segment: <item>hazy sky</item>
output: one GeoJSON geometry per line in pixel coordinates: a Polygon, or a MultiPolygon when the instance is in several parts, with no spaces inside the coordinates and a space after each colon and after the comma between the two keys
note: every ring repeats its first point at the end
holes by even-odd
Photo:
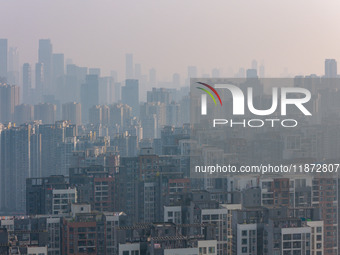
{"type": "Polygon", "coordinates": [[[0,38],[9,38],[9,46],[18,46],[20,51],[20,62],[36,63],[37,59],[38,38],[51,38],[55,53],[64,53],[66,58],[70,58],[78,65],[92,67],[101,67],[105,75],[112,69],[124,72],[124,53],[133,53],[135,63],[142,63],[142,71],[146,73],[150,68],[156,67],[160,79],[169,79],[174,72],[186,74],[187,65],[197,65],[200,72],[210,73],[213,67],[221,68],[225,72],[231,67],[235,72],[241,67],[249,68],[252,60],[257,59],[259,63],[264,62],[267,75],[278,76],[286,66],[290,72],[296,74],[323,73],[324,58],[334,58],[340,61],[340,1],[336,0],[280,0],[153,0],[124,0],[120,1],[110,0],[0,0],[0,38]]]}

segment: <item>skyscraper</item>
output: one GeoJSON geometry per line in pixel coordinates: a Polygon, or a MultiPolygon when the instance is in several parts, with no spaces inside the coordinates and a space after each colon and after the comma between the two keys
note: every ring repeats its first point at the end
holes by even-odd
{"type": "Polygon", "coordinates": [[[121,99],[121,83],[119,82],[115,82],[114,85],[114,100],[117,104],[121,99]]]}
{"type": "Polygon", "coordinates": [[[64,54],[53,54],[52,57],[53,76],[55,78],[57,78],[63,75],[64,75],[64,54]]]}
{"type": "Polygon", "coordinates": [[[337,76],[337,63],[335,59],[326,59],[325,62],[325,77],[328,78],[336,78],[337,76]]]}
{"type": "Polygon", "coordinates": [[[19,87],[18,87],[14,85],[2,85],[0,82],[0,123],[6,122],[13,121],[14,114],[14,110],[15,106],[19,104],[19,87]]]}
{"type": "Polygon", "coordinates": [[[40,63],[36,63],[35,68],[35,97],[37,97],[33,100],[38,101],[40,101],[41,103],[42,97],[45,93],[45,88],[44,81],[45,83],[44,74],[44,64],[40,63]]]}
{"type": "Polygon", "coordinates": [[[32,105],[26,104],[16,105],[14,112],[14,120],[17,126],[28,122],[32,122],[34,119],[34,108],[32,105]]]}
{"type": "Polygon", "coordinates": [[[98,125],[102,124],[102,107],[99,105],[93,105],[89,110],[89,123],[96,125],[98,125]]]}
{"type": "Polygon", "coordinates": [[[29,124],[24,126],[16,127],[9,127],[1,132],[0,145],[0,186],[0,199],[1,203],[0,206],[2,211],[6,211],[10,213],[17,212],[25,213],[25,179],[30,177],[30,135],[32,128],[29,124]]]}
{"type": "Polygon", "coordinates": [[[123,88],[122,86],[122,103],[125,104],[129,105],[132,109],[132,115],[138,117],[139,115],[139,84],[138,80],[131,79],[127,79],[123,88]]]}
{"type": "Polygon", "coordinates": [[[93,106],[99,104],[99,91],[98,76],[96,75],[87,75],[86,77],[86,81],[85,83],[81,85],[81,105],[82,119],[83,123],[88,123],[89,118],[88,117],[89,109],[93,106]]]}
{"type": "Polygon", "coordinates": [[[27,103],[31,102],[31,92],[32,86],[31,81],[32,83],[31,71],[31,67],[29,63],[25,63],[23,66],[23,75],[22,73],[23,81],[23,102],[27,103]]]}
{"type": "Polygon", "coordinates": [[[246,73],[246,77],[249,78],[257,78],[258,77],[257,74],[257,69],[247,69],[246,73]]]}
{"type": "Polygon", "coordinates": [[[11,84],[19,85],[19,51],[17,47],[11,47],[9,48],[8,57],[8,62],[7,67],[8,65],[7,76],[7,82],[11,84]]]}
{"type": "Polygon", "coordinates": [[[197,67],[195,66],[188,66],[188,78],[196,78],[197,76],[197,67]]]}
{"type": "Polygon", "coordinates": [[[134,76],[136,79],[140,79],[142,75],[141,66],[141,64],[135,64],[134,75],[134,76]]]}
{"type": "Polygon", "coordinates": [[[96,76],[100,77],[101,71],[101,69],[99,68],[89,68],[88,72],[89,70],[89,75],[98,75],[96,76]]]}
{"type": "Polygon", "coordinates": [[[7,78],[7,71],[8,73],[7,66],[7,60],[8,48],[8,44],[7,39],[0,39],[0,78],[8,79],[7,78]]]}
{"type": "Polygon", "coordinates": [[[155,86],[157,81],[156,76],[156,70],[157,69],[153,68],[149,70],[149,79],[150,85],[155,86]]]}
{"type": "Polygon", "coordinates": [[[135,77],[133,77],[134,73],[133,56],[132,54],[126,54],[126,79],[131,79],[135,77]]]}
{"type": "Polygon", "coordinates": [[[39,104],[34,106],[34,119],[37,120],[41,120],[43,124],[54,124],[54,123],[56,120],[56,105],[48,103],[41,103],[39,104]]]}
{"type": "Polygon", "coordinates": [[[50,39],[41,39],[40,38],[39,43],[38,62],[44,64],[44,74],[45,86],[48,94],[50,91],[52,80],[52,45],[50,41],[50,39]]]}
{"type": "Polygon", "coordinates": [[[62,105],[62,119],[71,121],[72,124],[81,125],[81,103],[71,102],[62,105]]]}

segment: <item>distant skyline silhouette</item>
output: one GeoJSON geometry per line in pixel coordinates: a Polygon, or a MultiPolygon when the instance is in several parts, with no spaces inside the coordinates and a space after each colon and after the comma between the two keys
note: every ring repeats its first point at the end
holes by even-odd
{"type": "Polygon", "coordinates": [[[191,0],[181,1],[177,0],[169,1],[122,1],[64,0],[52,1],[36,0],[28,1],[10,0],[0,0],[0,22],[1,26],[0,38],[8,38],[8,45],[19,48],[20,64],[27,62],[33,64],[37,62],[38,40],[44,38],[50,38],[55,52],[65,53],[65,59],[71,58],[76,65],[102,68],[102,75],[109,75],[111,70],[118,71],[120,80],[124,78],[125,70],[125,53],[134,53],[134,63],[141,63],[142,73],[148,74],[150,68],[156,68],[158,80],[172,80],[172,73],[180,73],[182,81],[187,74],[187,66],[194,65],[198,67],[198,73],[210,73],[213,68],[221,69],[221,77],[236,73],[240,67],[251,68],[251,60],[256,59],[259,64],[265,64],[265,76],[280,77],[284,72],[293,75],[314,73],[320,75],[324,72],[324,59],[329,58],[340,60],[340,36],[338,32],[340,1],[272,1],[266,0],[252,1],[248,0],[236,1],[198,1],[191,0]]]}

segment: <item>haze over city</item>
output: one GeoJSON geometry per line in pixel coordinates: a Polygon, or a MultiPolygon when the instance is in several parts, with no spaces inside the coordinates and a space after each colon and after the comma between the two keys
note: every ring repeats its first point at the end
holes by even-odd
{"type": "Polygon", "coordinates": [[[55,53],[61,52],[65,54],[65,59],[70,58],[76,65],[101,68],[103,74],[109,75],[111,70],[118,70],[120,80],[124,78],[124,53],[133,53],[135,62],[142,64],[142,73],[148,73],[149,69],[155,68],[159,80],[170,80],[174,72],[186,77],[188,65],[197,65],[199,74],[210,73],[212,68],[219,68],[223,76],[233,76],[240,67],[249,68],[251,60],[255,59],[266,66],[266,76],[277,77],[284,75],[310,74],[315,73],[320,75],[323,71],[323,59],[328,58],[340,59],[340,35],[337,31],[339,20],[340,1],[271,1],[267,0],[251,1],[197,1],[191,0],[181,1],[177,0],[171,1],[108,1],[68,0],[52,1],[35,0],[29,1],[13,0],[9,1],[1,0],[0,19],[1,28],[0,38],[9,38],[9,45],[18,47],[20,55],[20,64],[37,62],[38,39],[51,38],[55,53]]]}
{"type": "Polygon", "coordinates": [[[198,0],[165,0],[159,1],[119,0],[0,0],[0,254],[59,255],[73,254],[110,255],[340,255],[339,201],[340,189],[340,77],[337,64],[340,60],[340,35],[337,30],[340,20],[340,1],[198,0]]]}

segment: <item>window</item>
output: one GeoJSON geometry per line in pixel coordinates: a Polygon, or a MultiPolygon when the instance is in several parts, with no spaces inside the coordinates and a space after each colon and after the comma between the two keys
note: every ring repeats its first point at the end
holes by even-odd
{"type": "Polygon", "coordinates": [[[293,234],[293,239],[296,240],[300,240],[301,238],[301,234],[293,234]]]}
{"type": "Polygon", "coordinates": [[[247,253],[247,247],[242,247],[242,253],[247,253]]]}
{"type": "Polygon", "coordinates": [[[210,220],[210,215],[203,215],[203,220],[210,220]]]}
{"type": "Polygon", "coordinates": [[[123,251],[123,255],[129,255],[129,251],[123,251]]]}
{"type": "Polygon", "coordinates": [[[219,218],[217,214],[215,214],[211,216],[211,219],[214,220],[218,220],[219,218]]]}
{"type": "Polygon", "coordinates": [[[215,247],[209,247],[209,251],[208,249],[209,253],[215,253],[215,247]]]}
{"type": "Polygon", "coordinates": [[[245,230],[242,231],[242,236],[247,236],[247,231],[245,230]]]}
{"type": "Polygon", "coordinates": [[[283,236],[283,240],[291,240],[291,234],[284,234],[283,236]]]}
{"type": "Polygon", "coordinates": [[[247,239],[242,239],[242,245],[246,245],[247,243],[247,239]]]}

